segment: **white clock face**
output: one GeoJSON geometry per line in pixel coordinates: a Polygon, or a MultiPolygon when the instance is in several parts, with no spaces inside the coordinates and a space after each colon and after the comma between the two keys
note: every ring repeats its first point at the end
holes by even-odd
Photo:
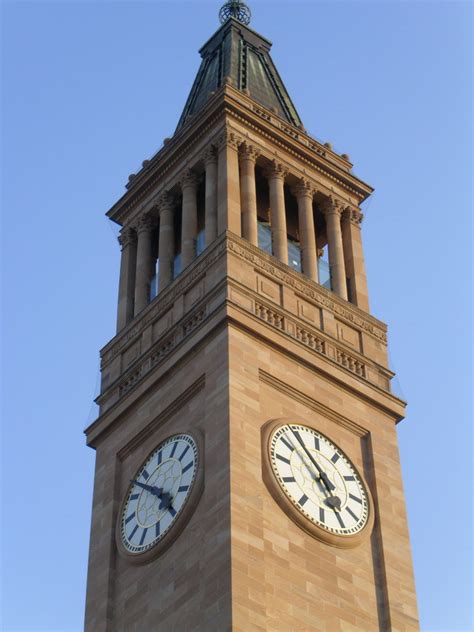
{"type": "Polygon", "coordinates": [[[282,425],[276,428],[270,438],[270,459],[272,468],[280,486],[285,494],[303,515],[317,526],[331,533],[341,536],[349,536],[360,532],[368,522],[369,514],[369,505],[365,487],[353,466],[341,450],[324,436],[313,429],[303,425],[291,423],[282,425]]]}
{"type": "Polygon", "coordinates": [[[198,451],[196,443],[189,434],[173,435],[162,443],[150,456],[142,466],[132,481],[122,512],[120,528],[122,544],[131,553],[140,553],[149,549],[162,539],[175,522],[189,495],[196,476],[198,461],[198,451]]]}

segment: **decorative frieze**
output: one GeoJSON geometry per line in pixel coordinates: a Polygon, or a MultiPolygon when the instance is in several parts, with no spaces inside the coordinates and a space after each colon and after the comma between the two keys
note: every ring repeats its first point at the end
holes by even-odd
{"type": "Polygon", "coordinates": [[[197,310],[181,324],[175,327],[164,339],[160,339],[144,357],[138,366],[133,367],[129,372],[128,370],[118,384],[118,389],[119,399],[127,393],[144,377],[153,369],[164,361],[174,349],[190,335],[203,321],[207,313],[207,306],[203,306],[197,310]]]}
{"type": "MultiPolygon", "coordinates": [[[[185,294],[199,279],[203,279],[218,260],[227,252],[239,258],[284,287],[291,288],[296,296],[317,307],[325,310],[343,322],[350,324],[358,331],[362,331],[385,344],[386,334],[381,323],[369,315],[361,313],[357,308],[344,305],[330,292],[277,262],[273,258],[244,240],[227,233],[218,239],[208,252],[194,262],[180,277],[143,311],[142,315],[104,348],[102,355],[102,371],[120,354],[124,353],[129,346],[139,339],[151,324],[158,321],[172,306],[179,297],[185,294]]],[[[248,305],[244,306],[260,320],[297,340],[309,348],[324,355],[355,374],[365,379],[371,378],[366,369],[367,361],[346,349],[343,341],[339,342],[311,327],[298,323],[298,314],[293,314],[249,297],[248,305]]],[[[206,311],[201,303],[196,310],[191,312],[180,324],[178,330],[164,330],[163,335],[138,367],[132,365],[120,383],[120,393],[128,392],[148,369],[154,366],[167,356],[181,340],[190,335],[214,309],[206,311]]],[[[371,374],[379,374],[378,364],[371,364],[371,374]]],[[[207,305],[213,299],[208,295],[207,305]]],[[[221,282],[227,282],[224,275],[221,282]]]]}
{"type": "Polygon", "coordinates": [[[280,265],[272,258],[257,248],[232,236],[228,235],[227,244],[227,249],[237,256],[248,262],[267,273],[268,275],[292,288],[303,297],[311,300],[318,306],[324,308],[376,338],[385,344],[387,343],[386,329],[383,329],[372,321],[382,324],[368,314],[361,315],[359,309],[346,306],[333,299],[333,293],[323,287],[306,280],[301,274],[289,270],[286,266],[280,265]]]}

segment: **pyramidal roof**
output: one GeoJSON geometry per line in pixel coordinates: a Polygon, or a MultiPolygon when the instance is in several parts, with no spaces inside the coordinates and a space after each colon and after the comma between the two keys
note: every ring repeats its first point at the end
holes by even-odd
{"type": "Polygon", "coordinates": [[[207,42],[200,50],[202,61],[176,130],[179,131],[186,123],[189,117],[197,114],[205,104],[211,94],[217,90],[226,82],[230,83],[233,87],[246,92],[250,97],[263,106],[274,111],[278,115],[293,125],[300,127],[302,123],[269,53],[272,44],[267,40],[234,17],[230,17],[207,42]]]}

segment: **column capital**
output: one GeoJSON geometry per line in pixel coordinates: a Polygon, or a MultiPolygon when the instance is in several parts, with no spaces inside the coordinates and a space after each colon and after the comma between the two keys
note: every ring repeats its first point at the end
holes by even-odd
{"type": "Polygon", "coordinates": [[[121,247],[123,249],[130,245],[133,245],[137,243],[137,236],[136,232],[133,228],[129,226],[130,227],[123,227],[118,237],[118,240],[121,247]]]}
{"type": "Polygon", "coordinates": [[[343,219],[350,222],[356,226],[360,227],[361,224],[364,218],[364,216],[362,212],[359,208],[355,207],[347,206],[344,210],[343,215],[343,219]]]}
{"type": "Polygon", "coordinates": [[[298,198],[303,197],[301,198],[307,197],[312,200],[316,191],[315,187],[309,180],[305,179],[301,179],[296,186],[292,187],[291,192],[298,198]]]}
{"type": "Polygon", "coordinates": [[[322,212],[326,216],[332,214],[337,214],[340,218],[345,208],[345,206],[340,200],[333,196],[329,196],[322,202],[321,207],[322,212]]]}
{"type": "Polygon", "coordinates": [[[196,173],[190,169],[184,173],[180,181],[181,189],[190,188],[197,189],[199,179],[196,173]]]}
{"type": "Polygon", "coordinates": [[[217,140],[217,145],[220,150],[227,146],[231,147],[236,150],[238,150],[240,143],[241,145],[242,140],[237,133],[226,128],[219,136],[217,140]]]}
{"type": "Polygon", "coordinates": [[[142,232],[152,230],[156,225],[156,221],[154,217],[148,213],[146,213],[139,217],[134,227],[137,233],[138,234],[142,232]]]}
{"type": "Polygon", "coordinates": [[[275,160],[273,160],[271,164],[265,171],[265,175],[268,179],[272,179],[272,178],[285,180],[285,179],[289,172],[285,165],[282,164],[275,160]]]}
{"type": "Polygon", "coordinates": [[[173,197],[170,193],[166,191],[159,196],[156,201],[157,211],[160,216],[162,212],[169,211],[174,211],[174,201],[173,197]]]}
{"type": "Polygon", "coordinates": [[[212,145],[209,145],[204,151],[202,155],[202,159],[206,167],[213,164],[217,164],[217,154],[216,147],[212,145]]]}
{"type": "Polygon", "coordinates": [[[260,154],[259,150],[254,146],[244,141],[240,146],[239,161],[246,160],[252,161],[254,164],[260,154]]]}

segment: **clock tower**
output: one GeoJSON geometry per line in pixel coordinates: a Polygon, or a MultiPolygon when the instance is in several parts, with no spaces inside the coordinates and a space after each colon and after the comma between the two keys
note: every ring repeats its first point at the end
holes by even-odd
{"type": "Polygon", "coordinates": [[[418,630],[417,610],[396,433],[406,405],[392,393],[387,357],[387,326],[370,313],[361,234],[361,205],[373,189],[353,174],[351,160],[309,136],[270,56],[271,43],[250,27],[250,9],[241,1],[227,1],[220,11],[221,26],[200,50],[202,62],[173,137],[127,181],[126,191],[106,215],[120,226],[121,257],[116,335],[101,351],[100,415],[86,430],[87,444],[96,450],[96,461],[85,626],[87,632],[215,631],[418,630]]]}

